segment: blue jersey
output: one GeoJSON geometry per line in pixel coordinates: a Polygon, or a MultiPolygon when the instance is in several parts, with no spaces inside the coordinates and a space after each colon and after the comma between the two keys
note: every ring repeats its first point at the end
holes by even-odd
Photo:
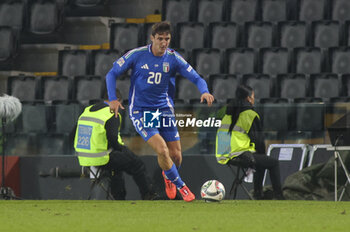
{"type": "Polygon", "coordinates": [[[201,94],[208,92],[207,84],[189,64],[175,51],[168,48],[163,56],[154,56],[151,50],[151,45],[148,45],[131,50],[125,54],[114,63],[112,68],[109,72],[106,77],[109,101],[117,100],[115,88],[116,84],[116,78],[128,70],[132,68],[131,79],[131,83],[129,93],[129,106],[139,108],[165,108],[173,105],[172,98],[174,96],[168,96],[168,91],[173,92],[174,79],[177,72],[179,73],[197,86],[201,94]]]}

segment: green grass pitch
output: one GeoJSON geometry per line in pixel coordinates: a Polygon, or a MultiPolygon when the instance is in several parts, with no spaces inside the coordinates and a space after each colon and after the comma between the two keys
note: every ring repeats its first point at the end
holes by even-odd
{"type": "Polygon", "coordinates": [[[259,201],[237,200],[226,200],[219,203],[207,203],[202,200],[198,200],[189,203],[182,201],[94,201],[62,200],[37,201],[23,200],[17,201],[0,201],[0,231],[28,232],[47,231],[52,232],[77,231],[81,232],[116,231],[149,231],[153,232],[162,231],[166,232],[175,231],[209,231],[256,232],[265,231],[287,232],[291,231],[304,232],[318,232],[322,231],[331,232],[350,231],[350,202],[295,201],[259,201]]]}

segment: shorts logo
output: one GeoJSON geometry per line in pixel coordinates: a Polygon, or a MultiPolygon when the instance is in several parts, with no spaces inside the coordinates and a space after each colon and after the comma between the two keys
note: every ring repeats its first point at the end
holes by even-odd
{"type": "Polygon", "coordinates": [[[143,116],[144,120],[143,124],[144,128],[160,128],[160,115],[163,113],[159,112],[159,109],[156,110],[158,111],[144,111],[144,115],[143,116]]]}
{"type": "Polygon", "coordinates": [[[170,66],[168,62],[163,62],[163,72],[167,73],[168,71],[169,73],[170,67],[170,66]]]}
{"type": "Polygon", "coordinates": [[[149,136],[148,135],[148,134],[145,130],[141,130],[142,135],[145,137],[149,136]]]}
{"type": "Polygon", "coordinates": [[[122,57],[117,60],[117,63],[121,68],[125,62],[124,58],[122,57]]]}

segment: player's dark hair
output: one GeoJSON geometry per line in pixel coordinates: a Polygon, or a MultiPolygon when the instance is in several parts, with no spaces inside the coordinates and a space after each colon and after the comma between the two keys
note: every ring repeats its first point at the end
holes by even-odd
{"type": "Polygon", "coordinates": [[[152,33],[151,31],[152,36],[156,36],[154,35],[158,34],[160,35],[165,33],[166,34],[170,34],[171,32],[171,28],[170,23],[166,21],[162,21],[162,22],[155,23],[152,27],[152,33]]]}
{"type": "Polygon", "coordinates": [[[236,90],[235,98],[229,105],[227,109],[226,114],[231,115],[232,119],[231,124],[229,128],[229,132],[231,132],[238,119],[240,113],[243,107],[245,102],[247,101],[247,97],[252,95],[253,90],[250,86],[244,85],[239,85],[236,90]]]}

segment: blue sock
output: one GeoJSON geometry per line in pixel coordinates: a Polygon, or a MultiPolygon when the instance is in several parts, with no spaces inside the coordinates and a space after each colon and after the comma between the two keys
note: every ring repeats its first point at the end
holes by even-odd
{"type": "Polygon", "coordinates": [[[184,183],[179,175],[179,174],[175,165],[174,163],[171,168],[169,170],[165,170],[164,172],[167,177],[171,182],[175,184],[178,189],[182,188],[185,184],[184,183]]]}

